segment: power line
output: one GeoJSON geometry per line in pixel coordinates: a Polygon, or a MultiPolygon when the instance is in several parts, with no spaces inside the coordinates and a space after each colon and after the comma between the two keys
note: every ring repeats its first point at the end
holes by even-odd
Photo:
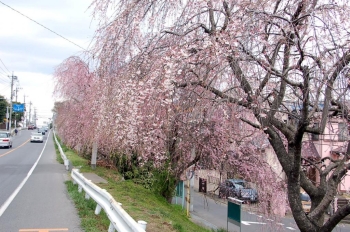
{"type": "Polygon", "coordinates": [[[69,42],[82,49],[85,51],[87,50],[74,42],[68,39],[54,31],[43,25],[31,18],[18,11],[10,6],[6,4],[1,1],[0,2],[0,3],[4,5],[14,11],[25,17],[30,20],[37,24],[53,33],[69,42]]]}
{"type": "Polygon", "coordinates": [[[2,75],[4,77],[5,77],[6,80],[8,80],[8,74],[3,72],[4,71],[0,70],[0,79],[2,75]]]}
{"type": "Polygon", "coordinates": [[[4,83],[5,84],[9,84],[10,83],[10,79],[9,81],[8,76],[0,72],[0,82],[4,83]]]}
{"type": "Polygon", "coordinates": [[[5,75],[7,75],[6,71],[0,66],[0,74],[3,73],[5,75]]]}
{"type": "Polygon", "coordinates": [[[2,86],[4,87],[2,88],[1,88],[0,92],[5,92],[9,89],[9,87],[2,86]],[[5,91],[5,90],[6,90],[6,91],[5,91]]]}
{"type": "Polygon", "coordinates": [[[2,79],[0,79],[0,84],[8,85],[10,83],[2,79]]]}
{"type": "MultiPolygon", "coordinates": [[[[10,74],[10,72],[9,69],[8,69],[1,59],[0,57],[0,60],[3,65],[7,70],[10,74]]],[[[2,68],[2,70],[3,70],[3,69],[2,68]]],[[[5,71],[5,70],[4,69],[4,71],[5,71]]]]}
{"type": "MultiPolygon", "coordinates": [[[[6,81],[8,80],[8,75],[10,74],[5,73],[3,70],[0,70],[0,77],[1,79],[1,75],[5,77],[6,81]]],[[[0,68],[1,69],[1,66],[0,68]]]]}
{"type": "Polygon", "coordinates": [[[7,71],[3,70],[0,66],[0,74],[3,75],[7,77],[9,74],[5,72],[7,71]]]}

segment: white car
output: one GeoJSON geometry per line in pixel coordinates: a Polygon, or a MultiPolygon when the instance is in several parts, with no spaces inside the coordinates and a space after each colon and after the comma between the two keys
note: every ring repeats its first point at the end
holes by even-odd
{"type": "Polygon", "coordinates": [[[9,148],[12,147],[12,137],[10,133],[11,132],[4,131],[0,131],[0,147],[5,147],[9,148]]]}
{"type": "Polygon", "coordinates": [[[42,133],[32,132],[30,141],[33,142],[39,142],[43,143],[43,135],[42,133]]]}

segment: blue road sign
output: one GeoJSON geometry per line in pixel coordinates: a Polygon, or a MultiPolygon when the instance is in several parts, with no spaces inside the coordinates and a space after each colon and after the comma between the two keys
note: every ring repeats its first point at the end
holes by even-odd
{"type": "Polygon", "coordinates": [[[24,112],[24,104],[13,104],[13,112],[24,112]]]}

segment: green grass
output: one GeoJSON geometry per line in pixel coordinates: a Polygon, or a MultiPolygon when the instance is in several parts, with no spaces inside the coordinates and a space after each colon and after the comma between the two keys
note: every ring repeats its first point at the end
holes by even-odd
{"type": "MultiPolygon", "coordinates": [[[[74,167],[79,167],[81,172],[92,172],[107,180],[108,184],[97,184],[102,188],[107,190],[114,198],[118,202],[122,203],[123,208],[135,221],[142,220],[147,222],[147,231],[158,232],[202,232],[211,231],[200,226],[192,222],[186,215],[185,211],[178,205],[169,204],[163,197],[156,195],[151,191],[129,180],[123,181],[120,174],[115,170],[98,167],[94,170],[90,168],[88,161],[80,157],[70,149],[63,147],[66,156],[72,163],[74,167]]],[[[100,215],[94,215],[96,204],[93,200],[85,200],[85,193],[78,193],[78,185],[73,185],[72,181],[67,181],[66,184],[69,194],[73,200],[78,211],[81,222],[81,226],[84,231],[94,232],[101,231],[108,231],[109,220],[102,209],[100,215]]],[[[62,159],[56,146],[57,160],[62,159]]],[[[225,231],[221,229],[217,231],[225,231]]]]}
{"type": "Polygon", "coordinates": [[[107,229],[109,225],[109,220],[106,215],[102,210],[100,214],[101,215],[96,215],[95,216],[94,211],[97,205],[95,201],[91,199],[87,200],[84,195],[83,193],[79,193],[77,185],[74,185],[72,181],[66,181],[66,184],[68,192],[70,196],[73,200],[77,209],[79,216],[81,220],[81,225],[85,232],[91,232],[105,231],[109,230],[107,229]]]}

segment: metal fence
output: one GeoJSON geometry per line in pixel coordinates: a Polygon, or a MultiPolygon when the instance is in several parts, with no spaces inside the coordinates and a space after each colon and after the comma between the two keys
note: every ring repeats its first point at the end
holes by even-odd
{"type": "MultiPolygon", "coordinates": [[[[101,209],[104,209],[105,212],[110,221],[108,232],[113,232],[116,230],[119,232],[145,232],[146,230],[147,222],[141,220],[137,222],[121,207],[121,203],[116,202],[114,198],[105,190],[96,185],[90,180],[86,179],[79,171],[78,169],[72,169],[71,174],[74,184],[78,184],[78,191],[81,192],[84,190],[86,199],[92,198],[97,204],[95,211],[96,215],[100,213],[101,209]]],[[[61,156],[64,161],[64,165],[66,166],[66,170],[70,170],[71,168],[70,162],[64,153],[57,139],[54,130],[53,132],[54,138],[60,152],[61,156]]]]}

